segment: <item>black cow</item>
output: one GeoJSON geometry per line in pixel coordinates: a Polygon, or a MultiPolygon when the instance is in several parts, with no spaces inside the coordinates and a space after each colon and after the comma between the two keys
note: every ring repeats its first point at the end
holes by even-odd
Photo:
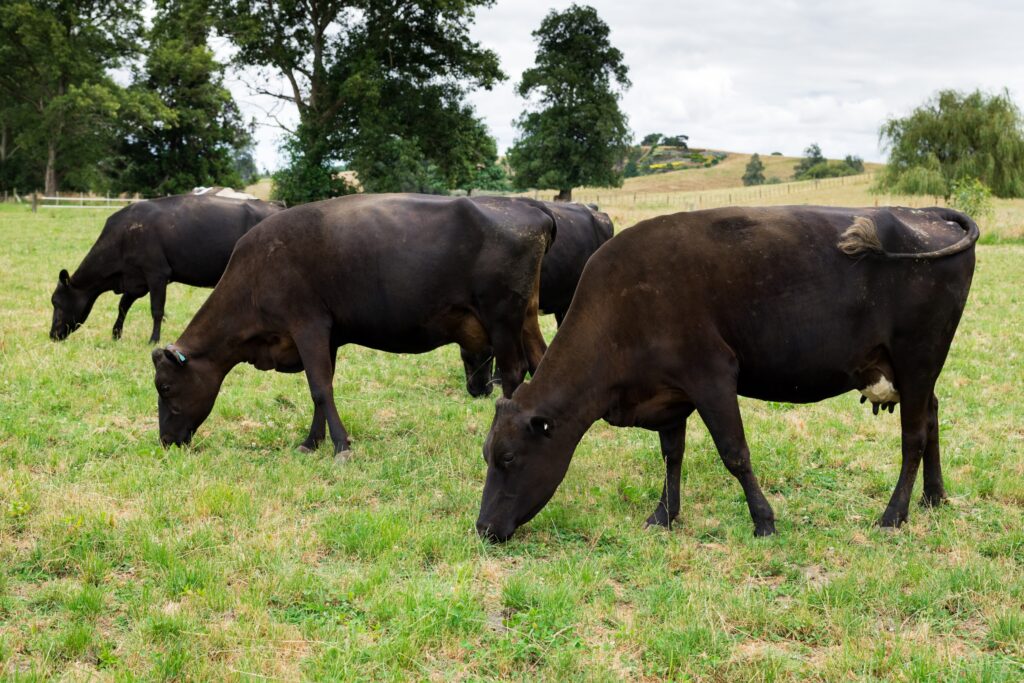
{"type": "Polygon", "coordinates": [[[924,460],[924,504],[935,505],[945,499],[939,456],[938,402],[933,391],[965,305],[973,273],[978,226],[965,215],[949,209],[778,207],[721,209],[669,215],[642,222],[609,241],[589,261],[568,314],[532,380],[499,404],[484,449],[488,470],[477,527],[482,535],[503,541],[547,504],[565,474],[576,446],[591,424],[602,417],[615,426],[637,426],[658,431],[667,471],[661,501],[647,523],[669,526],[679,511],[679,483],[686,419],[695,410],[706,424],[726,467],[742,484],[757,536],[775,533],[774,515],[753,474],[736,395],[781,402],[813,403],[857,388],[876,405],[901,404],[902,466],[897,486],[879,523],[896,528],[907,518],[910,493],[920,461],[924,460]]]}
{"type": "MultiPolygon", "coordinates": [[[[568,309],[586,262],[597,249],[613,236],[613,226],[609,217],[592,206],[566,202],[543,202],[555,217],[557,237],[542,261],[540,289],[540,309],[542,313],[553,314],[560,325],[568,309]]],[[[472,396],[484,396],[491,394],[493,355],[489,350],[478,354],[473,354],[463,350],[462,357],[466,373],[467,389],[472,396]]],[[[473,201],[486,203],[506,200],[493,197],[477,197],[473,201]]]]}
{"type": "Polygon", "coordinates": [[[333,400],[332,382],[338,346],[349,343],[395,353],[420,353],[454,342],[474,352],[492,346],[501,364],[503,389],[509,394],[539,362],[545,348],[537,320],[540,262],[554,236],[554,220],[544,204],[523,198],[492,203],[423,195],[355,195],[291,208],[269,218],[240,239],[221,280],[176,343],[153,351],[162,443],[186,444],[211,410],[225,375],[238,363],[247,362],[260,369],[306,373],[314,405],[313,422],[302,449],[315,449],[329,427],[336,454],[348,455],[349,441],[333,400]]]}
{"type": "Polygon", "coordinates": [[[212,287],[217,283],[239,238],[266,217],[283,209],[278,205],[254,199],[239,199],[232,196],[248,196],[219,188],[212,188],[201,194],[187,194],[138,202],[118,211],[108,218],[100,236],[72,276],[62,269],[52,299],[54,310],[50,336],[55,341],[63,340],[84,323],[99,295],[110,290],[122,295],[113,329],[114,340],[120,338],[126,315],[134,302],[149,292],[153,319],[151,343],[159,340],[167,287],[170,282],[180,282],[191,286],[212,287]]]}

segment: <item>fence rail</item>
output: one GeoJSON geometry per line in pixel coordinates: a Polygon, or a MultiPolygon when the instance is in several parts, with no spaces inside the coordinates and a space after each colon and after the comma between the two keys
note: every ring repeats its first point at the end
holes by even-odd
{"type": "MultiPolygon", "coordinates": [[[[606,189],[584,188],[573,191],[573,202],[592,203],[602,206],[606,204],[620,206],[632,204],[641,207],[677,206],[687,210],[694,210],[748,203],[771,198],[828,188],[871,184],[875,176],[874,172],[849,176],[742,187],[704,190],[630,190],[626,188],[612,188],[606,189]]],[[[538,199],[552,199],[551,191],[534,190],[526,193],[519,193],[518,196],[528,196],[538,199]]]]}
{"type": "Polygon", "coordinates": [[[95,197],[82,194],[75,196],[64,195],[46,196],[33,193],[32,198],[32,211],[36,212],[39,208],[50,209],[103,209],[118,208],[144,200],[143,198],[103,197],[95,197]]]}

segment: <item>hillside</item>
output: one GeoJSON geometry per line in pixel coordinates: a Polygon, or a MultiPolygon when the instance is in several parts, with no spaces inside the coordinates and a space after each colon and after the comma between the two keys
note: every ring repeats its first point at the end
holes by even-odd
{"type": "MultiPolygon", "coordinates": [[[[706,168],[695,168],[630,178],[625,181],[622,191],[643,192],[671,192],[712,190],[742,187],[742,176],[753,153],[727,152],[728,156],[717,165],[706,168]]],[[[783,181],[791,180],[794,168],[801,159],[796,157],[762,155],[761,159],[765,166],[765,178],[770,179],[776,177],[783,181]]],[[[884,164],[872,163],[865,163],[865,170],[870,173],[882,168],[884,164]]],[[[584,188],[588,191],[595,188],[584,188]]]]}

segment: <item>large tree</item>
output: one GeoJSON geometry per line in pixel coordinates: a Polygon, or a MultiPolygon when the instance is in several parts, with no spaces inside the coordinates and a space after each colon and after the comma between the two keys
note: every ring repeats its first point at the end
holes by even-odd
{"type": "Polygon", "coordinates": [[[564,11],[551,11],[532,35],[539,42],[534,66],[525,71],[518,86],[518,95],[531,101],[531,107],[515,121],[520,134],[507,156],[518,188],[525,189],[531,187],[555,188],[560,191],[556,199],[570,201],[573,187],[584,185],[621,186],[623,177],[621,166],[631,139],[627,119],[619,107],[621,92],[630,86],[623,54],[609,42],[610,29],[593,7],[573,5],[564,11]]]}
{"type": "Polygon", "coordinates": [[[153,120],[145,110],[140,117],[126,116],[126,134],[121,145],[122,170],[119,180],[120,190],[161,195],[187,192],[197,185],[239,186],[242,182],[236,168],[236,159],[247,152],[252,140],[231,93],[223,85],[224,66],[216,61],[207,41],[214,21],[205,0],[158,0],[153,25],[149,33],[149,45],[144,70],[130,89],[141,99],[151,98],[162,114],[153,120]]]}
{"type": "Polygon", "coordinates": [[[32,150],[34,158],[27,161],[41,168],[47,194],[57,191],[63,176],[79,186],[96,181],[96,166],[108,153],[113,136],[115,116],[123,104],[120,89],[107,74],[109,70],[120,65],[137,51],[136,38],[142,29],[138,3],[130,0],[6,0],[0,4],[0,92],[7,101],[20,102],[32,114],[17,138],[26,151],[32,150]]]}
{"type": "Polygon", "coordinates": [[[977,91],[967,94],[945,89],[906,117],[889,119],[881,128],[880,138],[890,154],[889,161],[878,182],[880,189],[904,193],[949,196],[955,182],[968,179],[980,179],[998,197],[1024,197],[1024,122],[1019,109],[1006,91],[993,95],[977,91]]]}
{"type": "Polygon", "coordinates": [[[347,191],[333,170],[343,163],[356,172],[365,189],[374,191],[462,186],[487,159],[479,144],[486,132],[465,98],[470,89],[491,87],[503,77],[496,55],[470,39],[469,30],[477,8],[492,5],[494,0],[215,0],[221,19],[217,28],[237,46],[236,64],[260,67],[264,76],[281,75],[286,85],[283,91],[258,85],[257,90],[295,105],[299,115],[299,126],[291,131],[285,145],[290,165],[276,176],[278,192],[291,201],[305,201],[347,191]]]}

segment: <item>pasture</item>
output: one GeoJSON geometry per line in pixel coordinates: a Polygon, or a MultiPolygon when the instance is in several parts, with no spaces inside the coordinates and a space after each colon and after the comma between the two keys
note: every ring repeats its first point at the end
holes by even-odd
{"type": "MultiPolygon", "coordinates": [[[[57,271],[76,266],[100,232],[104,212],[0,210],[0,672],[20,679],[473,680],[502,678],[572,680],[1020,680],[1024,673],[1024,285],[1023,202],[1000,202],[993,227],[984,226],[973,290],[939,386],[942,449],[949,504],[937,509],[911,508],[911,520],[895,534],[874,527],[896,480],[899,463],[898,415],[873,415],[854,393],[820,404],[800,406],[741,401],[756,472],[777,516],[778,536],[755,540],[741,489],[722,465],[701,422],[690,420],[679,521],[671,532],[642,528],[659,497],[663,467],[655,433],[595,425],[581,443],[567,478],[550,504],[503,547],[482,543],[474,530],[485,470],[480,451],[493,414],[493,399],[470,399],[455,346],[422,356],[395,356],[348,346],[340,351],[335,387],[339,411],[353,438],[354,459],[336,465],[326,444],[315,455],[296,452],[313,412],[304,378],[236,367],[191,448],[164,450],[158,446],[147,298],[133,308],[120,343],[109,339],[117,299],[101,296],[87,324],[60,345],[47,338],[57,271]]],[[[171,285],[163,342],[174,340],[209,292],[171,285]]],[[[604,201],[619,229],[668,207],[630,205],[604,201]]],[[[802,195],[796,202],[874,204],[862,185],[822,196],[802,195]]]]}

